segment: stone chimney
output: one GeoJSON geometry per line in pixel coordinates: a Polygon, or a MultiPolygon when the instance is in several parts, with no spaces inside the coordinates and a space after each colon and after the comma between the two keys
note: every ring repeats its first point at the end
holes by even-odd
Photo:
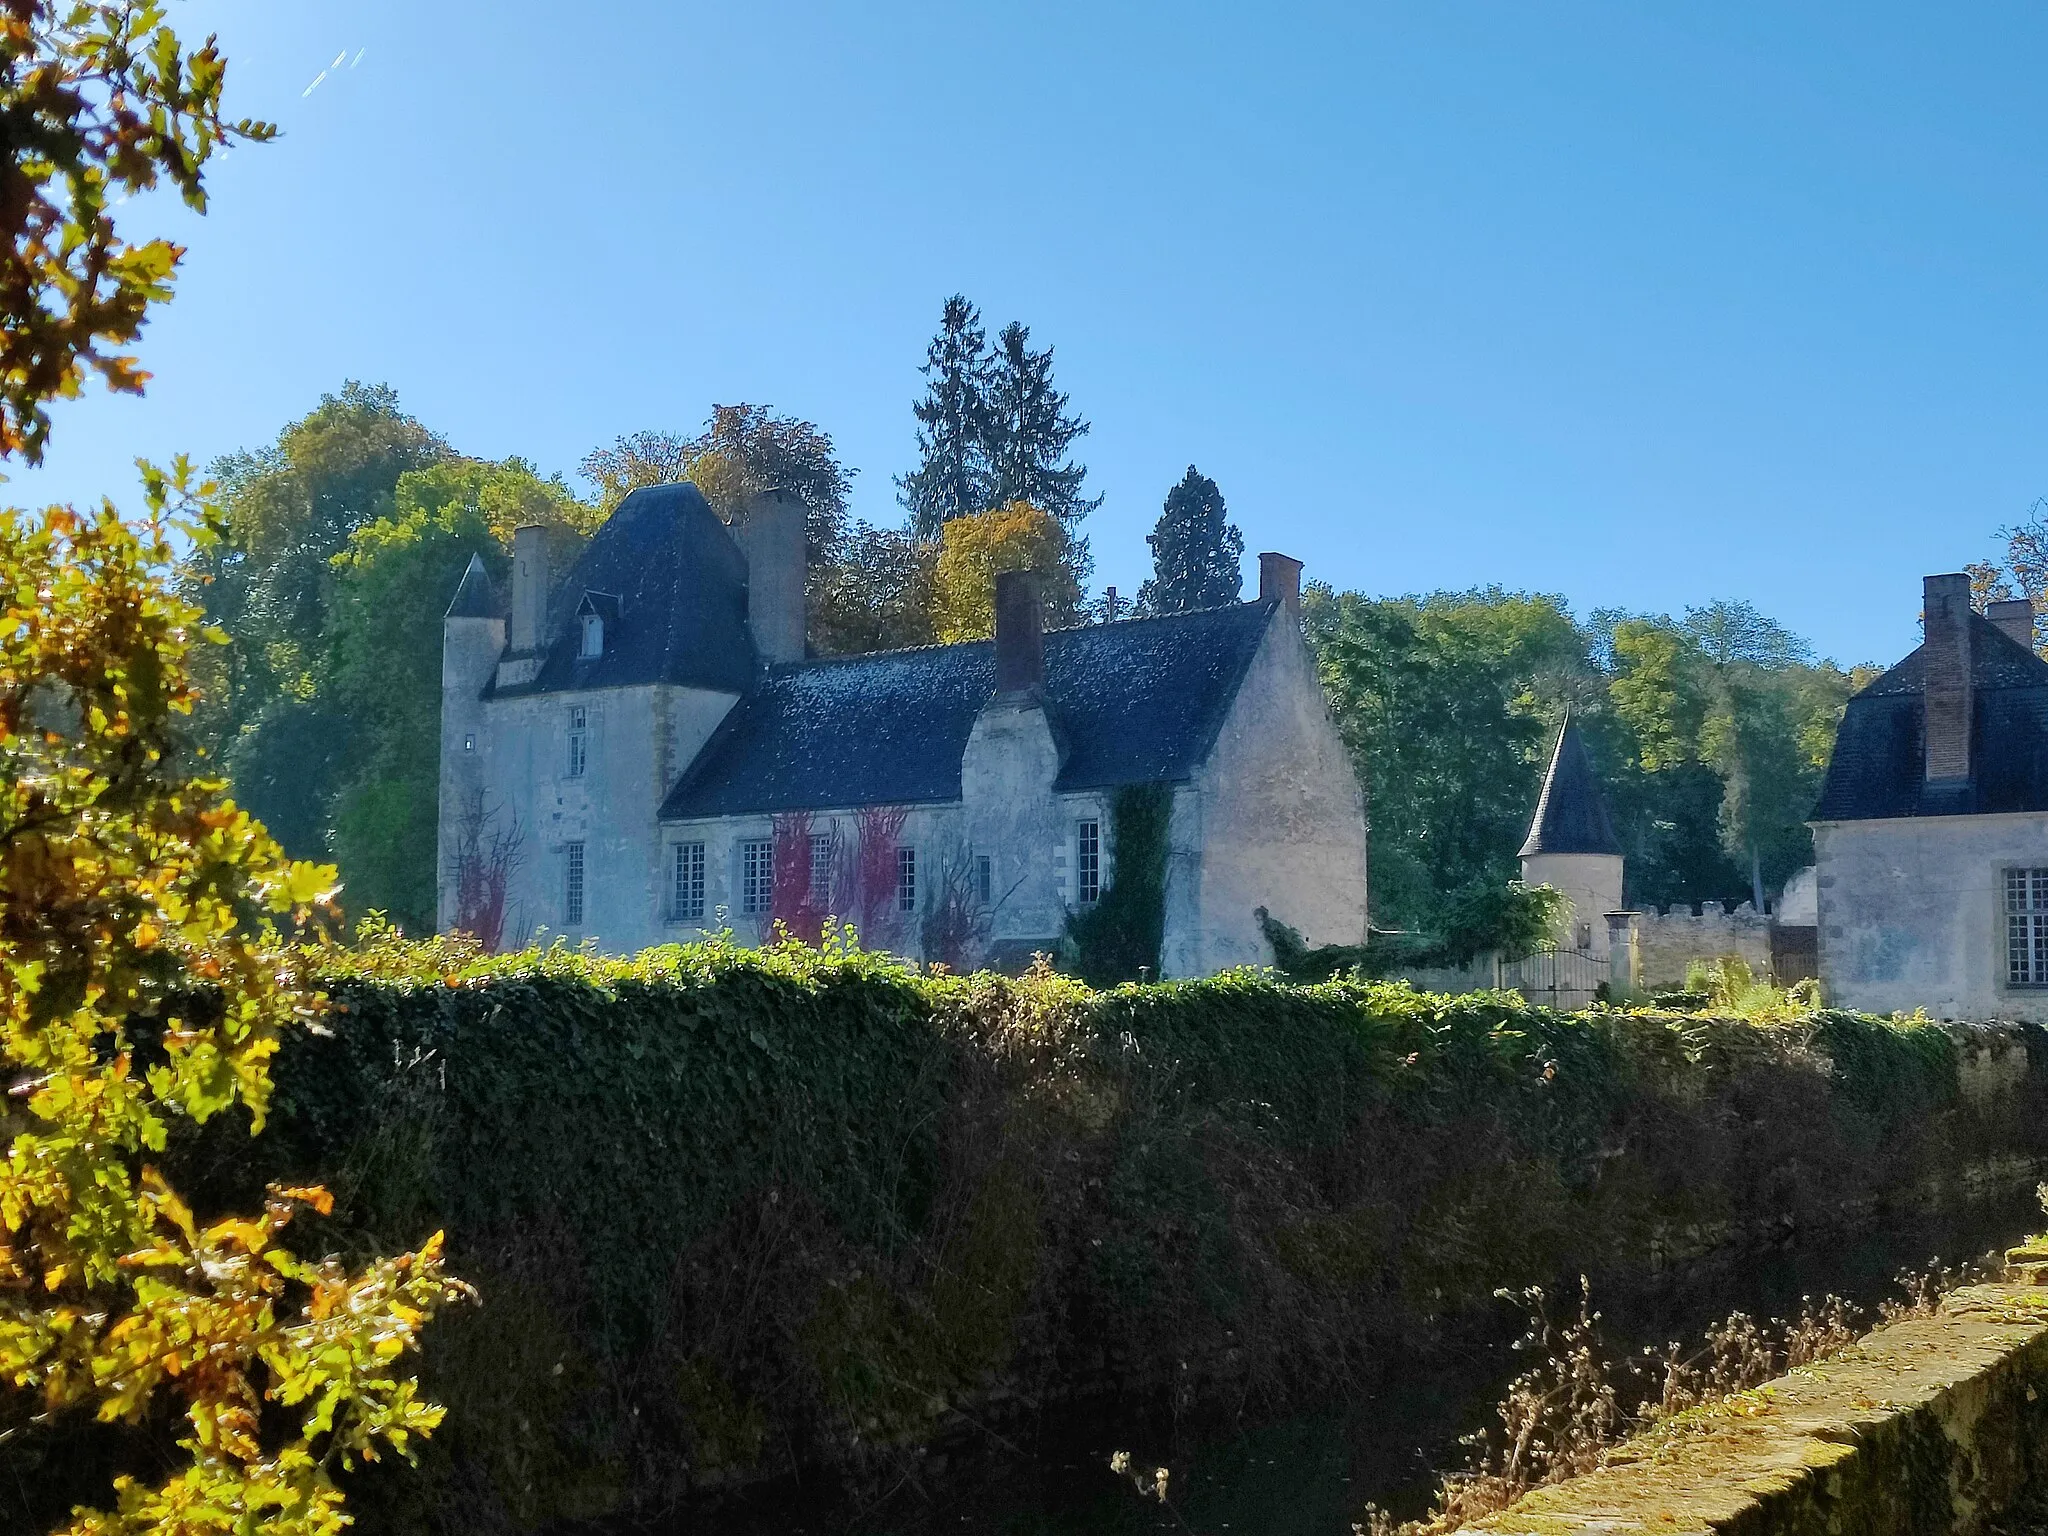
{"type": "Polygon", "coordinates": [[[2031,600],[2026,598],[1990,602],[1987,609],[1987,617],[1991,623],[2021,646],[2031,651],[2034,646],[2034,613],[2031,600]]]}
{"type": "Polygon", "coordinates": [[[1966,573],[1931,575],[1924,579],[1924,642],[1922,650],[1924,676],[1925,778],[1930,784],[1968,780],[1971,776],[1972,670],[1970,623],[1972,617],[1970,583],[1966,573]]]}
{"type": "Polygon", "coordinates": [[[516,528],[514,536],[512,604],[509,631],[509,650],[516,655],[529,655],[539,650],[545,641],[546,606],[549,589],[547,530],[541,525],[528,524],[516,528]]]}
{"type": "Polygon", "coordinates": [[[805,595],[807,568],[805,508],[796,498],[780,491],[754,497],[736,534],[748,565],[747,622],[761,661],[770,665],[804,659],[807,635],[805,595]]]}
{"type": "Polygon", "coordinates": [[[1001,571],[995,577],[995,635],[996,689],[998,694],[1017,694],[1042,686],[1045,674],[1042,617],[1037,578],[1028,571],[1001,571]]]}
{"type": "Polygon", "coordinates": [[[1302,562],[1280,553],[1262,552],[1259,556],[1259,599],[1263,601],[1277,599],[1290,608],[1298,609],[1300,604],[1302,562]]]}

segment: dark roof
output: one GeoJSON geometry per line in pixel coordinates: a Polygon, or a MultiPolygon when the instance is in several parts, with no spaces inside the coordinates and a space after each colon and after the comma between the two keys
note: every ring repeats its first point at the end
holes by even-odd
{"type": "MultiPolygon", "coordinates": [[[[662,806],[666,819],[837,807],[947,801],[961,796],[961,761],[974,720],[994,690],[993,644],[977,642],[782,665],[771,670],[760,688],[737,704],[662,806]]],[[[1172,616],[1090,626],[1047,634],[1045,700],[1067,750],[1054,789],[1064,791],[1184,779],[1206,758],[1277,604],[1261,601],[1172,616]]]]}
{"type": "Polygon", "coordinates": [[[1969,621],[1973,705],[1971,751],[1972,777],[1961,785],[1928,787],[1924,781],[1924,652],[1918,649],[1848,701],[1813,820],[1834,821],[1951,814],[2048,811],[2048,663],[1974,613],[1969,621]]]}
{"type": "Polygon", "coordinates": [[[639,489],[629,494],[590,542],[550,599],[544,658],[533,683],[496,691],[498,696],[660,683],[744,693],[758,674],[758,662],[746,623],[747,565],[737,545],[695,486],[686,483],[639,489]],[[604,655],[580,658],[580,627],[574,620],[589,593],[605,617],[604,655]]]}
{"type": "Polygon", "coordinates": [[[1518,857],[1565,853],[1621,855],[1623,850],[1614,830],[1602,790],[1578,730],[1567,716],[1560,731],[1544,780],[1527,838],[1518,857]]]}
{"type": "Polygon", "coordinates": [[[445,616],[449,618],[501,618],[505,613],[479,554],[473,554],[445,616]]]}

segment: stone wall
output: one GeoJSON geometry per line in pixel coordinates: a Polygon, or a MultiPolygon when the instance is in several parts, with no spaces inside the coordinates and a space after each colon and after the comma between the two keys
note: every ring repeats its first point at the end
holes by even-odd
{"type": "Polygon", "coordinates": [[[2035,1507],[2048,1474],[2048,1290],[2029,1284],[1975,1286],[1951,1294],[1938,1315],[1883,1327],[1846,1352],[1721,1403],[1696,1409],[1623,1448],[1600,1471],[1540,1490],[1470,1529],[1537,1536],[1595,1533],[1740,1531],[1747,1536],[1952,1536],[2038,1527],[2004,1520],[2016,1506],[2035,1507]]]}
{"type": "Polygon", "coordinates": [[[1768,973],[1770,965],[1769,919],[1745,902],[1729,914],[1719,902],[1708,902],[1699,915],[1679,905],[1660,913],[1653,909],[1636,915],[1641,987],[1655,992],[1683,987],[1690,962],[1739,953],[1758,976],[1768,973]]]}

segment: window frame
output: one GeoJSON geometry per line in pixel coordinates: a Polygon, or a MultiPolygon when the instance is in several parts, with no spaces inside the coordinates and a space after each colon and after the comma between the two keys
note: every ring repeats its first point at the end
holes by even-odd
{"type": "Polygon", "coordinates": [[[588,711],[586,706],[571,706],[569,710],[569,725],[566,742],[565,778],[581,778],[586,776],[589,752],[588,711]]]}
{"type": "Polygon", "coordinates": [[[737,846],[740,910],[746,916],[765,916],[772,908],[774,875],[773,838],[740,838],[737,846]]]}
{"type": "Polygon", "coordinates": [[[832,899],[833,852],[834,837],[832,833],[814,831],[809,834],[807,852],[807,898],[812,906],[822,910],[830,906],[832,899]]]}
{"type": "Polygon", "coordinates": [[[1075,825],[1075,890],[1077,902],[1085,907],[1099,903],[1104,886],[1102,874],[1101,819],[1098,815],[1077,818],[1075,825]]]}
{"type": "Polygon", "coordinates": [[[974,876],[974,892],[978,906],[987,907],[992,904],[994,884],[992,855],[984,853],[975,855],[973,872],[974,876]]]}
{"type": "Polygon", "coordinates": [[[575,929],[583,926],[586,914],[587,870],[586,866],[585,841],[578,840],[564,843],[563,925],[565,929],[575,929]]]}
{"type": "Polygon", "coordinates": [[[581,615],[582,623],[578,659],[600,659],[604,653],[604,625],[602,616],[594,612],[587,612],[581,615]]]}
{"type": "Polygon", "coordinates": [[[677,922],[702,922],[705,912],[706,886],[706,844],[700,840],[671,844],[670,919],[677,922]]]}
{"type": "Polygon", "coordinates": [[[2004,924],[2004,987],[2013,990],[2048,990],[2048,865],[2004,866],[2000,886],[2000,906],[2004,924]],[[2015,895],[2020,897],[2020,905],[2015,906],[2015,895]]]}
{"type": "Polygon", "coordinates": [[[917,910],[918,892],[918,874],[916,849],[914,845],[903,844],[896,847],[896,880],[895,909],[901,913],[913,913],[917,910]]]}

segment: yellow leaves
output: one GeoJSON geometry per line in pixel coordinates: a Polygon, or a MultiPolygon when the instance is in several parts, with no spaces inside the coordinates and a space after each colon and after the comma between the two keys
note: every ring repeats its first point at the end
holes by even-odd
{"type": "Polygon", "coordinates": [[[135,929],[133,941],[136,948],[144,951],[154,948],[160,939],[162,930],[154,923],[145,919],[135,929]]]}

